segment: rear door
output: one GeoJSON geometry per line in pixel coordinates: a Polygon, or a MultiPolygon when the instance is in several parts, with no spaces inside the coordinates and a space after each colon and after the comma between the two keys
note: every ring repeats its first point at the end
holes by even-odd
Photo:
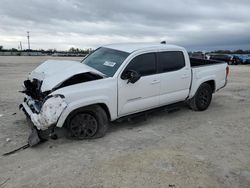
{"type": "Polygon", "coordinates": [[[185,100],[187,96],[188,98],[189,93],[189,89],[191,81],[191,68],[185,63],[185,59],[184,55],[182,51],[165,51],[161,52],[157,52],[157,60],[159,67],[160,78],[161,82],[160,87],[160,105],[165,105],[185,100]]]}
{"type": "Polygon", "coordinates": [[[159,105],[160,78],[159,74],[157,74],[156,59],[156,53],[148,53],[142,54],[137,56],[131,60],[127,66],[122,72],[128,70],[132,70],[136,71],[141,74],[141,78],[133,84],[131,83],[127,83],[127,80],[122,80],[120,76],[118,79],[118,116],[122,116],[153,108],[159,105]]]}

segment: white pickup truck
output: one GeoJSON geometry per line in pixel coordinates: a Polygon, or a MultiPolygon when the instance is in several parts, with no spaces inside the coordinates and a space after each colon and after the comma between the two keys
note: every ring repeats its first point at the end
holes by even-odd
{"type": "Polygon", "coordinates": [[[186,102],[194,110],[201,111],[207,109],[210,104],[212,98],[212,94],[225,86],[227,82],[227,78],[229,71],[227,63],[215,61],[196,59],[190,59],[187,52],[184,48],[172,45],[162,44],[151,44],[132,43],[128,44],[117,44],[107,45],[99,48],[85,58],[81,62],[71,61],[48,60],[31,72],[28,78],[24,83],[24,92],[25,96],[24,101],[20,106],[33,123],[34,130],[38,133],[49,130],[50,134],[53,134],[56,128],[66,128],[71,136],[79,139],[103,137],[108,128],[109,122],[134,114],[165,106],[182,102],[186,102]]]}

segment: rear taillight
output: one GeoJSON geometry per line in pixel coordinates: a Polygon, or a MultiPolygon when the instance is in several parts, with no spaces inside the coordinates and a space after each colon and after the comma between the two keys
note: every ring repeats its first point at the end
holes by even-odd
{"type": "Polygon", "coordinates": [[[227,66],[226,69],[226,77],[228,77],[229,73],[229,66],[227,66]]]}

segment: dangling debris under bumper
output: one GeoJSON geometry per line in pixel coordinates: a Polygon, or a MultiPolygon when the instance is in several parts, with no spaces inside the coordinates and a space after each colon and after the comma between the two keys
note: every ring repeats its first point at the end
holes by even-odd
{"type": "Polygon", "coordinates": [[[56,126],[56,124],[60,116],[64,110],[67,106],[67,104],[65,101],[64,96],[60,95],[54,95],[47,97],[46,101],[40,106],[36,104],[35,100],[28,96],[25,96],[25,98],[24,102],[20,105],[20,109],[22,109],[29,120],[30,122],[31,129],[31,133],[29,137],[28,142],[30,146],[33,146],[37,144],[42,140],[46,139],[52,136],[53,136],[54,130],[56,126]]]}

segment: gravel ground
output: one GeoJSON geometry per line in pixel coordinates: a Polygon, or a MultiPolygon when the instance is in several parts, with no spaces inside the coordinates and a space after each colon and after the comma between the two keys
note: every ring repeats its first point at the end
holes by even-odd
{"type": "Polygon", "coordinates": [[[220,187],[250,187],[250,66],[231,66],[230,78],[227,87],[215,94],[209,109],[203,112],[194,112],[183,106],[179,111],[170,113],[163,111],[150,115],[146,121],[116,123],[111,125],[110,130],[104,138],[86,141],[76,141],[63,138],[46,142],[34,148],[29,148],[8,156],[2,156],[2,154],[25,144],[30,131],[23,113],[17,109],[23,97],[20,92],[22,81],[26,78],[29,72],[46,59],[52,59],[52,57],[0,57],[0,182],[0,187],[89,187],[93,188],[106,187],[170,187],[174,188],[181,187],[200,188],[209,187],[213,188],[220,187]]]}

